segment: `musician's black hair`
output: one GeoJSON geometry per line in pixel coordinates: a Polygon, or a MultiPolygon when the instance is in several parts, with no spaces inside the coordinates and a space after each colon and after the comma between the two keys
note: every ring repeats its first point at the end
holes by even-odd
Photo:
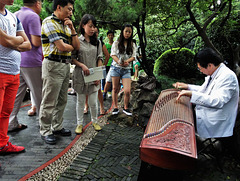
{"type": "Polygon", "coordinates": [[[206,48],[202,50],[197,53],[194,57],[194,61],[195,63],[199,63],[201,67],[206,68],[207,68],[208,64],[211,63],[216,66],[217,66],[221,63],[223,62],[223,61],[219,54],[212,49],[210,48],[206,48]]]}

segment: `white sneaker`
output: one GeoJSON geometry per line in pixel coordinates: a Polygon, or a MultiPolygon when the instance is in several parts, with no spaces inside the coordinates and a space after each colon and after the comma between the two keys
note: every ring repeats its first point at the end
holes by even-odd
{"type": "Polygon", "coordinates": [[[111,98],[112,97],[111,92],[107,92],[108,99],[109,98],[111,98]]]}

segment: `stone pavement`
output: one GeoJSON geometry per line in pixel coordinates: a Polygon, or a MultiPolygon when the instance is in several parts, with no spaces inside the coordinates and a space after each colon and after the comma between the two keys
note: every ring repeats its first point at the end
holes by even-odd
{"type": "MultiPolygon", "coordinates": [[[[126,178],[126,180],[136,180],[140,168],[139,147],[143,132],[141,128],[135,127],[120,126],[112,122],[107,122],[106,116],[99,118],[100,123],[103,127],[103,131],[96,132],[90,124],[90,114],[85,115],[84,130],[84,134],[76,136],[74,132],[76,125],[76,115],[75,110],[76,100],[76,96],[68,96],[68,102],[64,114],[64,128],[70,129],[72,132],[72,136],[68,137],[57,137],[57,145],[47,145],[41,140],[39,132],[39,123],[36,116],[32,117],[27,116],[27,111],[30,107],[30,105],[23,106],[20,111],[18,116],[20,123],[27,124],[28,128],[19,132],[13,132],[8,134],[10,137],[10,141],[14,144],[24,146],[26,150],[25,152],[18,154],[0,155],[0,181],[31,180],[56,180],[58,179],[63,180],[81,178],[85,179],[94,178],[106,178],[110,179],[119,178],[126,178]]],[[[111,106],[111,98],[104,102],[105,109],[109,109],[111,106]]]]}
{"type": "Polygon", "coordinates": [[[99,132],[95,137],[76,158],[61,176],[59,180],[61,181],[80,180],[120,180],[137,180],[139,172],[141,162],[139,158],[139,147],[143,133],[139,127],[130,127],[117,125],[117,124],[112,122],[104,126],[102,131],[99,132]]]}

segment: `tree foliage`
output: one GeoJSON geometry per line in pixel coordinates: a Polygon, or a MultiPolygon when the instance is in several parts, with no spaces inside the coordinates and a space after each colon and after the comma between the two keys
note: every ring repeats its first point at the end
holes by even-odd
{"type": "MultiPolygon", "coordinates": [[[[238,22],[233,18],[235,13],[239,14],[239,9],[237,10],[239,7],[239,3],[231,0],[220,0],[222,1],[212,0],[201,1],[193,0],[183,0],[181,1],[173,0],[166,3],[162,3],[159,10],[163,16],[158,16],[161,28],[161,29],[166,35],[174,38],[178,46],[183,47],[188,46],[192,49],[199,51],[194,47],[190,47],[195,44],[199,48],[203,46],[211,47],[212,48],[224,57],[225,57],[223,49],[218,46],[216,46],[221,44],[219,40],[214,41],[213,36],[213,30],[211,34],[210,29],[214,30],[217,32],[215,34],[218,38],[220,32],[222,32],[225,37],[225,40],[230,40],[231,33],[232,29],[239,29],[239,17],[238,22]],[[204,44],[199,46],[196,42],[200,42],[204,44]],[[201,36],[201,40],[197,38],[201,36]],[[217,21],[218,23],[213,23],[217,21]],[[218,31],[215,30],[222,30],[218,31]]],[[[228,48],[233,56],[230,57],[235,57],[235,60],[232,59],[228,61],[233,61],[238,64],[240,62],[239,55],[239,39],[234,39],[238,41],[228,41],[228,47],[238,47],[236,48],[228,48]]],[[[234,63],[229,63],[232,65],[234,63]]]]}
{"type": "Polygon", "coordinates": [[[189,49],[185,48],[173,48],[175,49],[170,49],[164,52],[156,61],[154,67],[154,72],[155,76],[164,75],[165,75],[172,78],[179,79],[196,78],[197,75],[199,75],[196,66],[192,61],[195,54],[194,52],[189,49]]]}
{"type": "MultiPolygon", "coordinates": [[[[120,29],[121,25],[128,21],[136,27],[143,59],[142,65],[147,74],[151,75],[155,59],[160,56],[161,53],[170,48],[181,47],[186,47],[197,51],[204,46],[210,47],[216,50],[220,54],[224,53],[216,46],[216,42],[211,39],[212,37],[210,31],[208,30],[216,28],[214,23],[217,19],[221,22],[227,22],[231,21],[231,15],[239,4],[230,0],[207,0],[203,1],[193,0],[171,0],[167,2],[160,0],[121,0],[96,0],[98,1],[90,0],[75,0],[75,14],[76,20],[86,13],[91,13],[97,18],[102,27],[107,28],[120,29]]],[[[228,23],[222,23],[224,28],[228,23]]],[[[239,44],[239,42],[234,42],[235,44],[239,44]]],[[[225,33],[226,36],[229,33],[225,33]]]]}
{"type": "MultiPolygon", "coordinates": [[[[76,27],[78,26],[82,16],[87,13],[92,14],[96,17],[99,27],[105,30],[110,29],[119,30],[123,24],[127,22],[133,24],[135,28],[134,32],[138,43],[141,47],[142,57],[142,67],[148,75],[152,75],[154,62],[163,52],[171,48],[180,47],[187,47],[196,52],[201,48],[205,46],[213,48],[229,62],[229,66],[233,69],[240,61],[239,54],[240,50],[239,35],[240,24],[239,19],[240,2],[232,0],[206,0],[202,1],[196,0],[172,0],[168,1],[156,0],[75,0],[73,21],[76,27]]],[[[43,19],[52,13],[52,1],[48,0],[44,0],[41,18],[43,19]]],[[[13,13],[22,6],[22,0],[15,0],[14,6],[9,7],[13,13]]]]}

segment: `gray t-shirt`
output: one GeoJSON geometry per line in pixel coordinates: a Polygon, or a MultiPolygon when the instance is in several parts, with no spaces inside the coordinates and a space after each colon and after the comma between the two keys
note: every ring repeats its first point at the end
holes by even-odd
{"type": "MultiPolygon", "coordinates": [[[[97,67],[97,60],[103,58],[102,50],[102,46],[100,40],[98,46],[95,46],[86,41],[84,36],[82,34],[79,38],[80,43],[80,47],[79,51],[75,52],[73,52],[73,57],[77,58],[77,60],[85,65],[89,68],[97,67]]],[[[94,82],[86,83],[85,84],[84,80],[81,67],[75,66],[75,68],[73,74],[73,87],[76,92],[80,94],[90,94],[94,92],[99,90],[100,87],[95,85],[94,82]]]]}

